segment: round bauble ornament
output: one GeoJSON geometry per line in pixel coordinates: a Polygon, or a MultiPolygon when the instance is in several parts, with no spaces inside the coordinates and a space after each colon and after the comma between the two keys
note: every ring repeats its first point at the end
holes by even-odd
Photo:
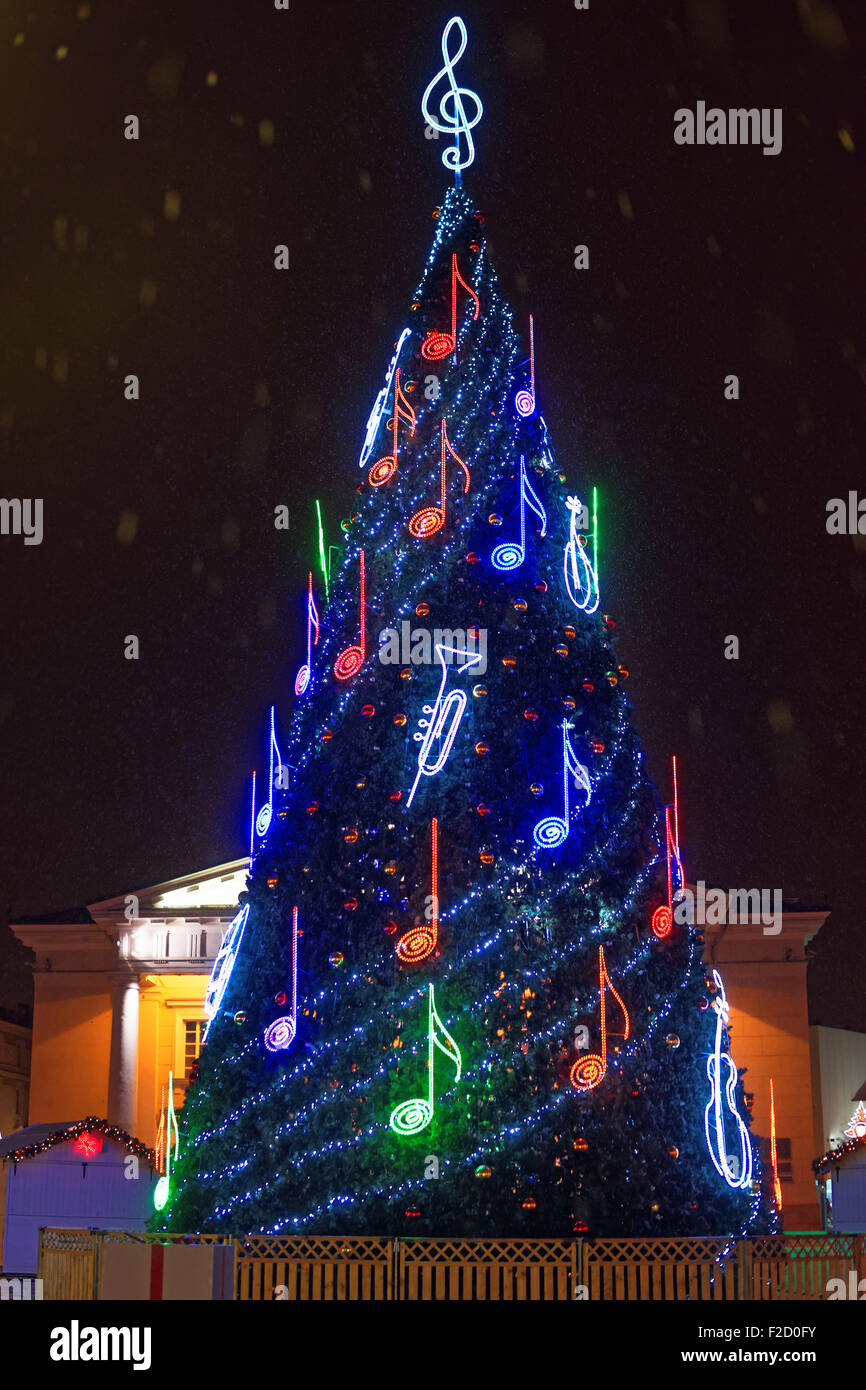
{"type": "Polygon", "coordinates": [[[329,958],[329,963],[336,968],[341,966],[344,962],[344,955],[338,951],[331,954],[329,958]]]}
{"type": "Polygon", "coordinates": [[[680,1045],[680,1039],[678,1035],[674,1033],[669,1033],[665,1040],[667,1045],[674,1050],[678,1049],[680,1045]]]}
{"type": "Polygon", "coordinates": [[[245,1011],[241,1010],[234,1014],[234,1021],[236,1025],[241,1026],[246,1022],[247,1015],[245,1011]]]}

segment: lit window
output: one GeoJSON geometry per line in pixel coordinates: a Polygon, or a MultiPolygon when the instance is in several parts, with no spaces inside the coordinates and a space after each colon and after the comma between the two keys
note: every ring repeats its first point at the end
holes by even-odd
{"type": "Polygon", "coordinates": [[[200,1055],[203,1031],[205,1026],[205,1020],[184,1020],[184,1079],[189,1080],[193,1064],[200,1055]]]}

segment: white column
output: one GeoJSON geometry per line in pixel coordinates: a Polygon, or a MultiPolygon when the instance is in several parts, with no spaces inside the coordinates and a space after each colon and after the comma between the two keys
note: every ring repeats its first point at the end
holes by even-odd
{"type": "Polygon", "coordinates": [[[112,975],[114,989],[108,1089],[108,1121],[135,1135],[137,1123],[138,1038],[139,1034],[139,995],[140,983],[138,977],[124,973],[112,975]]]}

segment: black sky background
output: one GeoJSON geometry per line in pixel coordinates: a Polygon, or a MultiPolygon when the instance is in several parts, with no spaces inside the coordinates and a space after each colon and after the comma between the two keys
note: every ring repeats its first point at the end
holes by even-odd
{"type": "MultiPolygon", "coordinates": [[[[3,495],[45,498],[43,545],[0,536],[2,600],[0,902],[12,917],[74,906],[237,857],[246,851],[249,770],[264,763],[268,704],[287,722],[301,649],[305,574],[314,559],[313,497],[322,496],[332,542],[351,506],[364,427],[433,236],[431,213],[447,186],[441,143],[424,140],[419,96],[441,64],[440,35],[453,3],[294,1],[288,14],[251,0],[61,3],[7,5],[0,42],[0,122],[4,175],[0,439],[3,495]],[[123,400],[123,375],[140,376],[142,400],[123,400]],[[291,270],[273,270],[274,244],[290,246],[291,270]],[[288,535],[271,524],[277,503],[292,509],[288,535]],[[123,117],[140,116],[141,140],[123,140],[123,117]],[[139,635],[141,660],[123,660],[127,633],[139,635]]],[[[600,486],[602,606],[612,615],[651,772],[666,800],[671,752],[680,755],[681,835],[688,876],[724,886],[782,887],[785,898],[833,907],[809,974],[812,1020],[866,1029],[864,694],[866,538],[827,536],[826,499],[866,487],[862,458],[866,369],[863,317],[862,6],[818,0],[593,1],[585,13],[566,0],[465,0],[470,45],[457,73],[486,103],[466,184],[486,215],[492,255],[520,327],[535,313],[538,393],[560,465],[575,489],[600,486]],[[673,111],[701,99],[718,106],[783,107],[783,151],[674,145],[673,111]],[[738,374],[742,399],[724,401],[723,377],[738,374]],[[576,244],[589,244],[590,271],[572,268],[576,244]],[[723,659],[725,635],[740,636],[740,661],[723,659]]]]}

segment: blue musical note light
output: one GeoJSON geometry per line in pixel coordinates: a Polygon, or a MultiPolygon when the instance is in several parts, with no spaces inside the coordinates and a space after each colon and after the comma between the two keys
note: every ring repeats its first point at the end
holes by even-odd
{"type": "Polygon", "coordinates": [[[269,768],[269,793],[268,800],[259,811],[255,821],[255,830],[260,837],[266,834],[271,822],[273,814],[274,762],[274,753],[276,753],[279,780],[282,786],[282,763],[275,735],[275,711],[273,705],[271,709],[270,732],[269,768]]]}
{"type": "Polygon", "coordinates": [[[450,19],[443,32],[442,40],[443,66],[428,86],[422,98],[422,114],[429,127],[443,134],[454,136],[454,144],[445,151],[442,157],[443,165],[455,173],[455,181],[459,184],[461,180],[461,171],[473,162],[475,154],[471,131],[480,121],[483,114],[483,105],[477,94],[470,89],[458,87],[454,74],[454,68],[467,47],[467,30],[461,18],[456,16],[450,19]],[[434,90],[443,78],[450,87],[439,100],[438,115],[431,111],[429,101],[434,90]],[[459,34],[459,47],[455,53],[449,55],[449,38],[455,27],[459,34]],[[471,104],[472,115],[468,117],[464,102],[468,100],[471,104]],[[465,156],[461,149],[461,139],[465,141],[465,156]]]}
{"type": "Polygon", "coordinates": [[[575,788],[583,789],[586,795],[585,805],[588,805],[592,795],[592,788],[587,769],[578,760],[568,737],[568,721],[564,718],[562,722],[563,768],[563,796],[564,808],[562,817],[554,816],[545,817],[535,825],[532,836],[538,848],[554,849],[563,843],[569,835],[569,776],[573,776],[575,788]]]}
{"type": "Polygon", "coordinates": [[[714,1051],[707,1059],[707,1075],[710,1085],[710,1099],[705,1109],[705,1132],[707,1145],[713,1165],[731,1188],[748,1189],[752,1175],[752,1152],[748,1129],[737,1110],[734,1093],[738,1077],[737,1069],[729,1052],[722,1052],[722,1037],[729,1024],[730,1010],[723,983],[718,971],[714,969],[712,973],[718,991],[712,1006],[717,1015],[714,1051]],[[728,1109],[736,1124],[740,1156],[728,1155],[724,1121],[722,1113],[722,1063],[726,1066],[725,1098],[728,1109]],[[711,1127],[711,1111],[714,1121],[711,1127]]]}
{"type": "Polygon", "coordinates": [[[492,566],[502,571],[509,571],[520,567],[524,562],[526,554],[525,545],[525,508],[527,503],[539,518],[542,528],[539,534],[543,538],[546,534],[547,519],[545,509],[527,479],[524,457],[520,458],[520,540],[518,544],[507,542],[496,547],[491,556],[492,566]]]}

